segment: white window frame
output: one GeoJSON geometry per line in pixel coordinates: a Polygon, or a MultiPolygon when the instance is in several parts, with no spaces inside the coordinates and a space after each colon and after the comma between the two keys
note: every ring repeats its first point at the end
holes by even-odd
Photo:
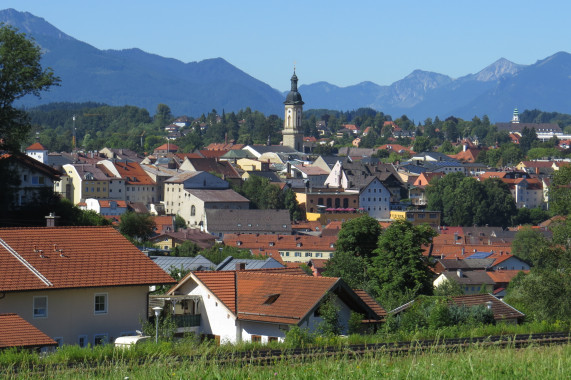
{"type": "Polygon", "coordinates": [[[33,318],[36,319],[43,318],[47,318],[48,316],[48,296],[34,296],[33,299],[33,318]],[[36,313],[36,300],[38,299],[45,299],[45,313],[41,314],[36,313]]]}
{"type": "Polygon", "coordinates": [[[94,314],[97,315],[103,315],[108,313],[108,293],[95,293],[94,296],[94,314]],[[105,298],[104,306],[104,310],[97,310],[97,297],[101,297],[99,296],[104,296],[105,298]]]}

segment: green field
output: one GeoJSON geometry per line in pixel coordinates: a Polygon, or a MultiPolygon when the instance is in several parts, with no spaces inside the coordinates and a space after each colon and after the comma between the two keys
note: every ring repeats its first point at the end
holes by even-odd
{"type": "Polygon", "coordinates": [[[522,349],[491,347],[492,348],[472,347],[454,353],[441,351],[437,349],[400,356],[385,353],[369,354],[362,358],[352,359],[348,357],[324,358],[307,357],[301,358],[282,357],[267,365],[260,365],[247,361],[240,363],[220,363],[205,357],[192,362],[187,360],[176,360],[165,357],[148,357],[142,361],[127,359],[109,361],[94,365],[84,365],[72,368],[53,366],[42,368],[35,367],[15,372],[3,365],[0,371],[0,377],[10,379],[14,378],[33,379],[168,379],[374,379],[378,378],[413,379],[453,379],[457,378],[500,379],[571,379],[571,344],[556,346],[531,346],[522,349]]]}

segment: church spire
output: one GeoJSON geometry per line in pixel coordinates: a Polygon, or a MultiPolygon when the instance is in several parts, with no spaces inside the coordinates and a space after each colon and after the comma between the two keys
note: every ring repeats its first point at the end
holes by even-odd
{"type": "Polygon", "coordinates": [[[295,70],[295,65],[294,70],[291,80],[291,90],[286,97],[284,103],[285,107],[283,137],[282,144],[298,151],[303,151],[303,133],[301,128],[302,120],[303,105],[304,103],[300,94],[297,88],[298,79],[295,70]]]}

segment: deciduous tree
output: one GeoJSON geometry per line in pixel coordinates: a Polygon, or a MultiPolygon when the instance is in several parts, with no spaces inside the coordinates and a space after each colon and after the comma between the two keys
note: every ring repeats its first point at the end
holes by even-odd
{"type": "Polygon", "coordinates": [[[380,299],[382,304],[391,304],[391,298],[398,298],[404,294],[414,297],[421,294],[431,295],[433,291],[433,276],[422,253],[422,246],[430,243],[436,232],[427,225],[414,226],[408,221],[399,220],[391,224],[381,235],[378,242],[378,248],[373,252],[372,265],[369,269],[368,274],[370,278],[372,289],[380,299]]]}
{"type": "Polygon", "coordinates": [[[42,92],[59,83],[59,78],[54,75],[53,71],[49,68],[44,69],[41,65],[41,48],[31,39],[11,26],[0,24],[0,139],[4,139],[4,148],[15,151],[19,150],[19,145],[29,132],[30,126],[28,116],[25,111],[14,108],[13,102],[29,94],[37,96],[42,92]]]}

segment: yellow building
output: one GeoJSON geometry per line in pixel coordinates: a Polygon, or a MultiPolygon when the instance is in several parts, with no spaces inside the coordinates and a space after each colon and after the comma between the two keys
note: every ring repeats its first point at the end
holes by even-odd
{"type": "Polygon", "coordinates": [[[406,220],[410,222],[414,225],[417,225],[425,223],[429,224],[431,226],[436,227],[440,225],[441,218],[441,214],[439,211],[417,210],[390,210],[390,218],[393,220],[406,220]]]}
{"type": "Polygon", "coordinates": [[[94,164],[67,164],[62,167],[71,181],[71,190],[69,193],[73,204],[77,204],[83,200],[88,198],[105,199],[109,198],[110,177],[94,164]]]}

